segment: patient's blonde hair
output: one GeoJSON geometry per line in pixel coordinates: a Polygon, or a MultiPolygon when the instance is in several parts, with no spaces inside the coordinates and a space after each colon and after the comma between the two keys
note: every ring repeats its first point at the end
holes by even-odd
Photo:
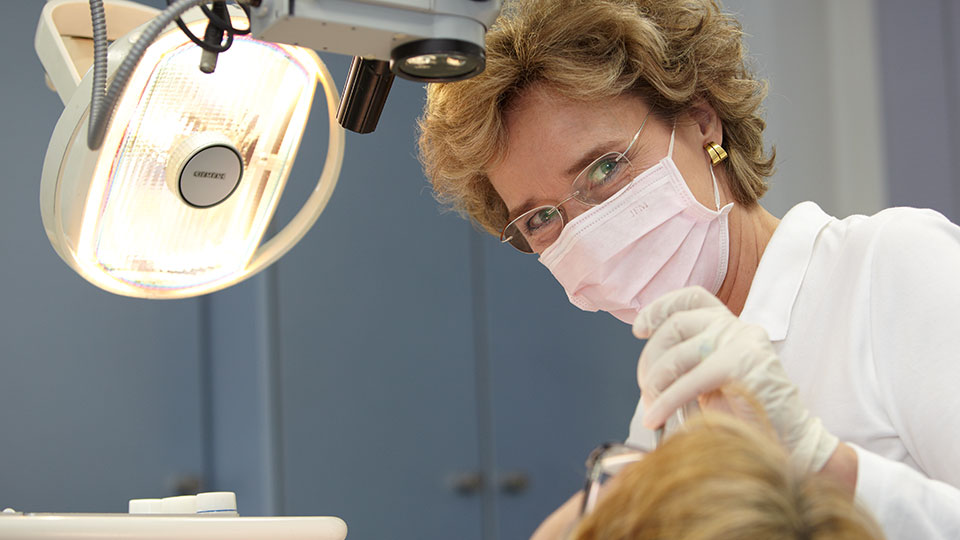
{"type": "Polygon", "coordinates": [[[594,511],[579,524],[573,536],[575,540],[736,540],[750,539],[795,540],[850,540],[883,539],[879,526],[828,478],[794,471],[789,467],[787,454],[772,436],[729,415],[718,413],[708,413],[688,424],[688,429],[667,439],[662,446],[616,476],[594,511]]]}
{"type": "Polygon", "coordinates": [[[428,85],[425,110],[420,122],[420,158],[439,198],[495,235],[506,223],[508,211],[486,175],[487,167],[502,157],[507,143],[503,116],[517,96],[534,85],[542,85],[571,100],[595,102],[626,94],[640,96],[659,117],[669,121],[705,100],[716,111],[723,125],[723,145],[730,157],[723,162],[735,201],[749,208],[767,189],[765,178],[773,173],[774,152],[765,152],[762,135],[761,103],[766,94],[766,83],[757,79],[746,66],[739,23],[712,0],[507,0],[503,12],[486,36],[486,69],[480,76],[460,82],[428,85]]]}

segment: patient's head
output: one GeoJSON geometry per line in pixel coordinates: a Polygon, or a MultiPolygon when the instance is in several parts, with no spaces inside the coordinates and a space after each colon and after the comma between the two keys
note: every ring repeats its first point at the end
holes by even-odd
{"type": "Polygon", "coordinates": [[[880,529],[868,514],[853,504],[843,492],[825,477],[798,473],[789,467],[787,455],[771,435],[728,414],[706,413],[669,438],[655,451],[626,468],[611,481],[597,506],[578,526],[572,537],[577,540],[639,540],[654,539],[687,540],[796,539],[811,540],[882,539],[880,529]]]}

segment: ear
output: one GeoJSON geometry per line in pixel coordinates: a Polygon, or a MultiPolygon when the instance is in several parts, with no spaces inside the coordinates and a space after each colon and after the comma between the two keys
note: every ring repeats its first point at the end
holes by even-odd
{"type": "Polygon", "coordinates": [[[722,125],[718,115],[712,106],[706,100],[700,100],[691,106],[688,111],[688,115],[697,125],[703,144],[710,142],[714,142],[723,145],[723,136],[722,125]]]}

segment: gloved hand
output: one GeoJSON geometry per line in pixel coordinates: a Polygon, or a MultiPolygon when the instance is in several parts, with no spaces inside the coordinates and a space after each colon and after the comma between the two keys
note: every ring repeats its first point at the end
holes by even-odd
{"type": "Polygon", "coordinates": [[[649,430],[661,426],[679,407],[729,383],[737,384],[751,394],[761,405],[790,455],[794,465],[804,471],[820,471],[838,446],[838,439],[823,427],[819,418],[812,416],[800,401],[797,388],[789,381],[769,338],[763,328],[743,322],[731,312],[714,296],[701,287],[689,287],[666,294],[641,310],[634,321],[633,334],[640,339],[650,338],[642,351],[638,366],[638,380],[642,394],[644,411],[643,423],[649,430]]]}

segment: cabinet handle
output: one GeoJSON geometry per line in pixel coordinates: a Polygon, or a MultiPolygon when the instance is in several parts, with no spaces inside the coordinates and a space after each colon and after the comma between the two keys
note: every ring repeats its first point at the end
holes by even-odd
{"type": "Polygon", "coordinates": [[[452,488],[458,495],[465,496],[473,495],[479,493],[483,488],[483,475],[477,471],[470,471],[452,475],[449,483],[452,488]]]}
{"type": "Polygon", "coordinates": [[[502,474],[499,480],[499,487],[501,492],[511,495],[518,495],[524,493],[529,487],[530,483],[530,479],[528,474],[522,471],[513,471],[502,474]]]}

